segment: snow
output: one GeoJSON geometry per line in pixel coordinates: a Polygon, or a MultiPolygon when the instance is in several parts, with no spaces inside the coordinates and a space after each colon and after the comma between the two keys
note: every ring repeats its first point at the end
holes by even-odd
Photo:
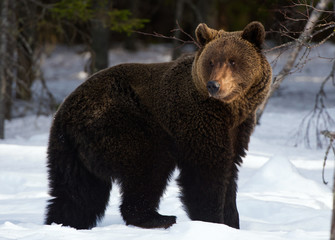
{"type": "MultiPolygon", "coordinates": [[[[117,185],[113,186],[110,202],[104,219],[93,230],[79,230],[54,224],[50,226],[43,225],[44,213],[46,202],[49,198],[47,180],[46,157],[46,149],[52,116],[40,116],[32,115],[16,118],[6,123],[5,140],[0,141],[0,239],[19,239],[32,240],[69,239],[73,240],[98,239],[116,239],[120,240],[133,239],[167,239],[171,240],[178,239],[192,240],[203,239],[229,239],[316,240],[329,239],[332,202],[332,191],[334,162],[330,156],[325,169],[325,175],[328,185],[322,183],[322,167],[325,149],[307,149],[302,143],[295,148],[296,141],[294,137],[299,127],[301,120],[314,107],[314,97],[320,86],[321,81],[329,74],[331,63],[327,58],[334,57],[335,45],[327,44],[311,52],[310,60],[301,71],[293,74],[282,84],[281,88],[270,101],[264,114],[251,139],[249,152],[240,170],[237,202],[240,215],[241,229],[237,230],[224,225],[189,220],[178,198],[179,190],[174,179],[178,174],[177,170],[161,202],[160,213],[177,215],[177,223],[168,229],[142,229],[125,225],[118,210],[120,196],[117,185]]],[[[44,56],[42,66],[48,86],[59,102],[87,77],[83,68],[89,56],[79,46],[73,47],[57,46],[51,54],[44,56]]],[[[156,62],[169,60],[170,47],[165,45],[151,45],[133,53],[128,52],[119,47],[110,50],[110,64],[114,65],[123,62],[156,62]]],[[[334,87],[329,85],[326,92],[328,96],[326,103],[332,116],[335,116],[335,100],[334,87]]],[[[285,60],[285,53],[278,61],[274,72],[278,72],[285,60]]],[[[275,54],[268,54],[269,60],[275,59],[275,54]]],[[[34,91],[40,91],[37,83],[34,91]]]]}

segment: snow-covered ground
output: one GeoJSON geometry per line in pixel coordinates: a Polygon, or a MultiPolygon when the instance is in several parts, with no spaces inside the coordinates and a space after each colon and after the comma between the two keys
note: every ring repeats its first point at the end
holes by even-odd
{"type": "MultiPolygon", "coordinates": [[[[331,68],[331,62],[326,57],[335,57],[335,46],[328,44],[312,52],[310,59],[302,71],[291,75],[283,84],[280,90],[270,101],[261,121],[251,138],[249,153],[240,169],[239,182],[238,202],[241,224],[241,230],[232,229],[224,225],[189,220],[184,211],[178,197],[178,188],[174,180],[171,181],[160,206],[160,213],[165,214],[173,214],[178,217],[177,224],[166,230],[157,229],[147,230],[125,225],[118,211],[119,199],[118,188],[114,186],[105,218],[92,230],[77,230],[57,225],[43,226],[44,211],[48,198],[46,164],[46,148],[52,117],[38,116],[33,115],[15,119],[6,123],[6,140],[0,141],[0,239],[41,239],[45,240],[54,239],[118,239],[157,239],[164,240],[185,239],[189,240],[206,239],[268,239],[275,240],[279,239],[316,240],[329,239],[332,199],[333,172],[334,166],[333,157],[329,158],[325,170],[325,175],[328,185],[322,183],[322,166],[325,149],[306,149],[302,143],[294,148],[295,140],[294,136],[297,131],[302,118],[313,108],[314,96],[318,89],[323,78],[327,76],[331,68]]],[[[44,76],[50,89],[55,95],[56,99],[60,101],[86,78],[83,68],[87,59],[87,54],[75,54],[79,47],[71,48],[59,46],[43,61],[44,76]]],[[[162,45],[146,47],[135,53],[129,53],[118,47],[110,51],[110,64],[114,65],[123,62],[153,62],[169,60],[169,47],[162,45]]],[[[335,90],[330,84],[327,88],[327,103],[331,114],[335,117],[335,90]]],[[[285,54],[275,67],[274,72],[278,72],[285,60],[285,54]]],[[[269,59],[273,59],[274,55],[268,55],[269,59]]]]}

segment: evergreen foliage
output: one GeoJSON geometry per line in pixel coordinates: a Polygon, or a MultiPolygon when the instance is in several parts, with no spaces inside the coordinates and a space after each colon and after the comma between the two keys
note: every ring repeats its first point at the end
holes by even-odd
{"type": "Polygon", "coordinates": [[[90,21],[98,21],[102,22],[103,26],[113,31],[120,32],[124,32],[130,34],[132,30],[136,29],[143,28],[145,23],[150,21],[146,19],[133,18],[131,12],[127,9],[113,9],[111,0],[100,0],[96,1],[92,0],[61,0],[53,5],[50,10],[52,14],[53,19],[58,20],[66,20],[70,21],[74,23],[87,23],[90,21]]]}

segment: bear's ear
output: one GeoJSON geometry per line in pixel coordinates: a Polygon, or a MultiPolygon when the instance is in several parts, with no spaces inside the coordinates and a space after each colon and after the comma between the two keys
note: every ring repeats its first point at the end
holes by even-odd
{"type": "Polygon", "coordinates": [[[248,41],[253,44],[258,48],[261,49],[262,47],[262,45],[265,39],[265,30],[263,25],[259,22],[251,22],[245,27],[242,33],[242,38],[248,41]]]}
{"type": "Polygon", "coordinates": [[[209,28],[206,24],[202,23],[200,23],[197,27],[195,31],[196,38],[198,43],[202,46],[203,46],[209,42],[216,36],[217,32],[217,30],[209,28]]]}

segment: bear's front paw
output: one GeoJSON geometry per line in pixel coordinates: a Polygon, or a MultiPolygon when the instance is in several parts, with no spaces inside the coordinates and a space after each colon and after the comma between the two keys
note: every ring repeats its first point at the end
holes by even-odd
{"type": "Polygon", "coordinates": [[[176,223],[176,216],[169,216],[161,215],[157,213],[156,213],[145,216],[139,216],[137,217],[133,216],[132,218],[128,219],[125,220],[127,225],[131,225],[143,228],[148,228],[146,229],[155,228],[164,228],[166,229],[170,227],[174,224],[176,223]]]}

